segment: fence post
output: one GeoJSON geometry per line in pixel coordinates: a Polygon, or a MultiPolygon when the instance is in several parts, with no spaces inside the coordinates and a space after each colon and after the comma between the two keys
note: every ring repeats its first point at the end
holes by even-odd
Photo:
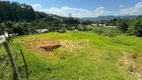
{"type": "Polygon", "coordinates": [[[1,31],[4,36],[5,40],[5,42],[3,42],[3,44],[5,48],[10,61],[13,72],[13,79],[16,80],[21,80],[17,67],[14,61],[13,57],[11,53],[10,48],[8,44],[8,41],[5,35],[1,25],[0,26],[0,33],[1,31]]]}
{"type": "Polygon", "coordinates": [[[26,79],[28,80],[29,78],[28,70],[26,61],[23,53],[21,49],[20,48],[20,52],[22,56],[25,66],[26,79]]]}
{"type": "Polygon", "coordinates": [[[17,67],[11,54],[11,52],[7,42],[3,42],[3,44],[5,48],[10,61],[12,67],[13,73],[13,79],[16,80],[21,80],[17,67]]]}

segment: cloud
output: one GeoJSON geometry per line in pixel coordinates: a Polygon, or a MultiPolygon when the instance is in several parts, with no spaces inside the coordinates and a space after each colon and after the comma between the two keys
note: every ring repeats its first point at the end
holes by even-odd
{"type": "Polygon", "coordinates": [[[39,4],[34,4],[36,5],[31,5],[34,9],[38,11],[39,10],[43,7],[39,4]]]}
{"type": "Polygon", "coordinates": [[[124,15],[138,15],[142,14],[142,2],[137,3],[135,6],[129,8],[123,9],[121,9],[119,14],[124,15]]]}
{"type": "Polygon", "coordinates": [[[69,14],[73,14],[71,15],[75,17],[80,17],[87,16],[91,15],[91,11],[84,9],[76,8],[72,8],[65,6],[64,6],[60,8],[55,8],[55,7],[48,9],[41,9],[41,11],[48,13],[56,14],[59,15],[64,16],[68,16],[69,14]]]}
{"type": "Polygon", "coordinates": [[[53,7],[51,8],[43,8],[40,4],[36,4],[31,6],[35,9],[33,10],[40,11],[47,13],[56,14],[62,16],[69,16],[67,15],[72,14],[73,17],[95,17],[103,15],[108,15],[111,13],[106,11],[105,12],[104,7],[98,7],[94,10],[90,10],[79,8],[73,8],[66,6],[64,6],[60,8],[53,7]]]}
{"type": "Polygon", "coordinates": [[[43,12],[47,13],[54,14],[62,16],[69,16],[67,15],[72,14],[73,17],[95,17],[100,16],[115,15],[140,15],[142,12],[142,2],[139,2],[139,3],[132,7],[128,8],[124,8],[122,7],[126,7],[124,5],[120,5],[118,6],[122,8],[124,9],[119,9],[121,10],[116,12],[112,11],[106,11],[104,7],[103,6],[99,7],[97,7],[93,10],[89,10],[80,8],[74,8],[66,6],[63,6],[59,8],[55,7],[49,8],[44,8],[39,4],[30,5],[34,8],[34,10],[43,12]]]}
{"type": "Polygon", "coordinates": [[[100,16],[113,15],[111,14],[116,15],[116,13],[115,12],[105,11],[104,7],[97,7],[93,13],[93,14],[95,17],[100,16]]]}
{"type": "Polygon", "coordinates": [[[123,5],[119,5],[120,8],[126,7],[123,5]]]}

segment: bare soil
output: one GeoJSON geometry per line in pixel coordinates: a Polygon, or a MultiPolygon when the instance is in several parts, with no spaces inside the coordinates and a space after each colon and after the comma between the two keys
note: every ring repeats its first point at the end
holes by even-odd
{"type": "Polygon", "coordinates": [[[46,39],[32,39],[34,40],[23,41],[19,42],[27,46],[29,50],[37,53],[46,53],[47,54],[56,49],[60,48],[62,45],[61,45],[56,42],[52,40],[46,39]]]}
{"type": "Polygon", "coordinates": [[[121,59],[122,63],[123,61],[122,65],[123,65],[127,68],[129,73],[133,75],[137,80],[142,80],[142,61],[140,59],[138,54],[134,53],[128,53],[124,52],[123,51],[124,55],[121,59]]]}

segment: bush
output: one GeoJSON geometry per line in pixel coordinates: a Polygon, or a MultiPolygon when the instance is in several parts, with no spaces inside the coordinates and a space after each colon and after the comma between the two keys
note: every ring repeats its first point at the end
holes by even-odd
{"type": "Polygon", "coordinates": [[[142,21],[135,21],[131,27],[129,28],[128,33],[130,35],[134,35],[138,37],[142,37],[142,21]]]}
{"type": "Polygon", "coordinates": [[[122,33],[118,28],[114,28],[106,27],[94,27],[93,30],[93,32],[97,33],[97,34],[106,36],[113,37],[118,35],[122,33]]]}
{"type": "Polygon", "coordinates": [[[87,31],[87,28],[84,26],[79,26],[76,28],[80,31],[87,31]]]}
{"type": "Polygon", "coordinates": [[[57,30],[57,32],[61,33],[65,33],[66,31],[66,29],[59,29],[61,30],[57,30]]]}
{"type": "Polygon", "coordinates": [[[142,37],[142,16],[138,16],[133,23],[127,32],[129,35],[134,35],[138,37],[142,37]]]}
{"type": "Polygon", "coordinates": [[[118,29],[120,29],[124,34],[128,29],[128,24],[124,21],[120,22],[118,25],[118,29]]]}

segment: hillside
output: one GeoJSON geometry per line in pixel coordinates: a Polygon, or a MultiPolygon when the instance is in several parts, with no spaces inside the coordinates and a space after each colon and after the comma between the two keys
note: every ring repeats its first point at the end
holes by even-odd
{"type": "MultiPolygon", "coordinates": [[[[94,12],[86,9],[75,8],[65,7],[58,8],[54,7],[49,9],[45,9],[48,7],[40,4],[30,5],[22,3],[1,0],[0,3],[0,80],[142,80],[142,34],[142,16],[107,16],[89,17],[81,18],[83,19],[73,17],[69,12],[77,12],[73,15],[74,17],[76,13],[79,16],[91,15],[93,16],[94,12]],[[58,14],[58,10],[60,14],[61,13],[69,14],[68,17],[59,16],[54,14],[58,14]],[[34,8],[40,7],[38,11],[34,8]],[[37,12],[39,11],[45,11],[43,12],[37,12]],[[51,12],[52,14],[46,14],[51,12]]],[[[102,13],[107,13],[103,7],[96,8],[95,12],[102,13]]],[[[140,6],[141,8],[140,3],[134,7],[140,6]]],[[[48,4],[52,2],[47,0],[48,4]]],[[[43,3],[47,1],[46,0],[43,1],[43,3]]],[[[91,1],[86,2],[92,2],[91,1]]]]}
{"type": "MultiPolygon", "coordinates": [[[[141,48],[142,42],[141,38],[127,36],[123,35],[117,36],[112,38],[98,35],[91,32],[79,32],[75,33],[71,32],[60,34],[62,33],[50,33],[46,34],[32,35],[20,37],[15,38],[13,43],[10,45],[14,47],[12,48],[17,50],[21,48],[22,49],[25,56],[28,64],[28,68],[30,75],[29,75],[31,80],[38,80],[40,79],[45,80],[49,79],[50,80],[80,80],[78,79],[85,80],[99,80],[103,79],[108,80],[136,80],[141,79],[142,69],[142,52],[141,48]],[[16,46],[18,42],[19,46],[16,46]]],[[[20,70],[24,70],[24,68],[22,65],[21,59],[17,57],[17,61],[16,61],[18,65],[20,70]]],[[[20,71],[20,75],[24,77],[24,73],[20,71]]],[[[0,51],[3,51],[1,47],[0,51]]],[[[12,54],[15,55],[15,53],[12,54]]]]}

